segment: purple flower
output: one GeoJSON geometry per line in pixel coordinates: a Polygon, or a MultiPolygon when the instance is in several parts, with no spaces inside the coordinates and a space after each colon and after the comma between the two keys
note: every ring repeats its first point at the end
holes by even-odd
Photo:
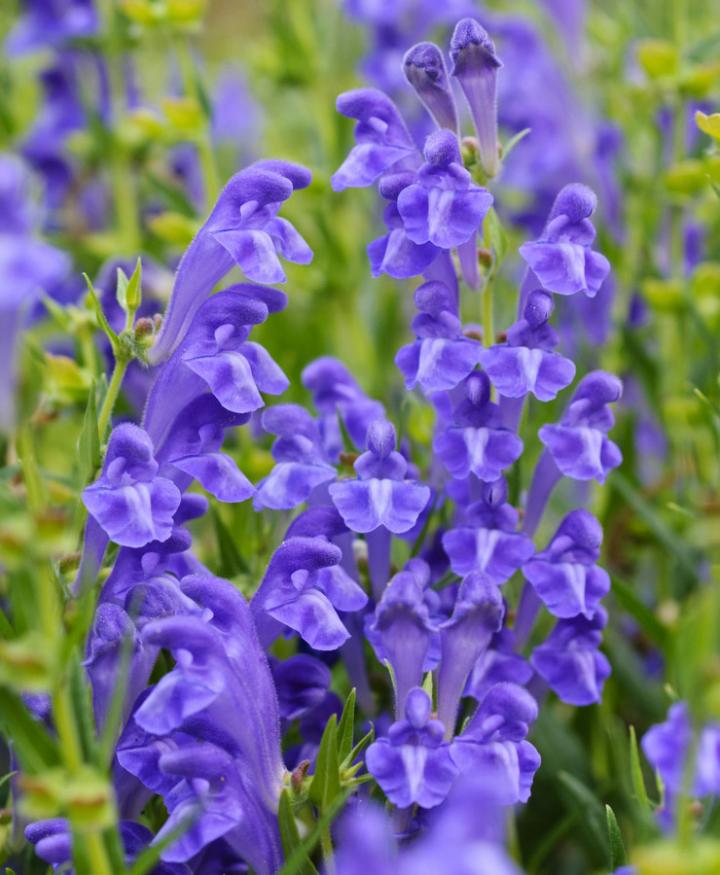
{"type": "Polygon", "coordinates": [[[609,262],[603,255],[592,250],[591,245],[595,237],[595,230],[590,220],[598,202],[591,189],[579,184],[566,185],[557,196],[544,230],[539,240],[523,244],[520,248],[520,253],[544,289],[562,295],[571,295],[582,292],[589,297],[595,296],[610,270],[609,262]]]}
{"type": "Polygon", "coordinates": [[[160,369],[149,395],[142,423],[159,449],[169,441],[174,429],[186,430],[189,424],[187,411],[193,403],[209,405],[214,399],[219,407],[235,417],[234,424],[265,404],[261,392],[278,395],[288,387],[287,378],[262,346],[248,340],[252,326],[265,320],[269,313],[283,309],[286,300],[284,294],[275,290],[244,284],[231,287],[217,294],[202,304],[195,314],[186,334],[167,363],[160,369]],[[208,401],[201,398],[209,394],[214,397],[208,401]]]}
{"type": "Polygon", "coordinates": [[[209,843],[221,837],[260,874],[269,875],[279,867],[281,856],[276,814],[283,771],[280,750],[278,705],[270,670],[256,636],[249,609],[241,595],[229,583],[205,574],[183,578],[181,591],[204,608],[203,616],[174,616],[150,622],[142,630],[142,641],[148,646],[166,648],[174,657],[174,667],[142,698],[116,752],[121,766],[163,797],[170,816],[158,836],[159,840],[188,819],[192,819],[190,828],[161,854],[164,861],[179,862],[191,859],[209,843]]]}
{"type": "Polygon", "coordinates": [[[452,74],[459,82],[471,111],[477,134],[480,160],[485,173],[490,177],[496,176],[499,166],[499,159],[497,137],[497,74],[502,65],[495,53],[495,46],[482,26],[475,19],[467,18],[458,22],[451,40],[450,55],[453,62],[452,74]]]}
{"type": "Polygon", "coordinates": [[[511,805],[528,800],[534,775],[540,764],[540,756],[532,744],[525,740],[530,726],[537,719],[538,710],[536,701],[526,690],[514,683],[501,683],[491,688],[460,736],[454,740],[451,747],[452,757],[461,773],[479,774],[493,786],[493,796],[500,805],[511,805]]]}
{"type": "Polygon", "coordinates": [[[480,362],[499,393],[508,398],[522,398],[530,391],[541,401],[553,400],[558,393],[572,382],[576,371],[574,362],[551,351],[557,344],[557,337],[548,323],[552,310],[552,298],[546,292],[534,291],[528,297],[524,312],[524,317],[508,329],[506,344],[480,349],[480,362]]]}
{"type": "Polygon", "coordinates": [[[379,402],[367,397],[344,364],[331,356],[324,356],[315,360],[302,371],[302,385],[311,393],[314,405],[320,415],[318,423],[322,444],[329,461],[336,463],[343,448],[343,437],[338,419],[340,419],[348,435],[357,448],[364,449],[369,426],[373,420],[384,417],[384,406],[379,402]]]}
{"type": "Polygon", "coordinates": [[[601,641],[601,631],[607,623],[607,612],[599,605],[590,620],[581,615],[574,618],[560,620],[542,645],[536,647],[531,657],[531,663],[536,672],[543,678],[562,701],[574,705],[589,705],[600,701],[603,685],[610,673],[610,665],[607,659],[598,649],[601,641]]]}
{"type": "Polygon", "coordinates": [[[321,535],[314,537],[289,537],[274,553],[262,582],[252,600],[251,607],[261,641],[266,645],[271,644],[285,625],[294,630],[315,650],[335,650],[349,638],[349,633],[338,616],[337,610],[348,612],[360,610],[367,602],[366,594],[341,566],[342,551],[321,535]]]}
{"type": "Polygon", "coordinates": [[[458,115],[442,52],[434,43],[422,42],[412,47],[404,56],[403,65],[405,77],[433,118],[439,128],[446,128],[456,134],[458,133],[458,115]]]}
{"type": "Polygon", "coordinates": [[[447,130],[440,130],[428,135],[424,149],[425,164],[421,166],[417,174],[417,182],[404,187],[397,197],[397,209],[408,238],[413,243],[420,245],[430,243],[440,249],[451,249],[468,241],[480,228],[484,218],[493,201],[492,194],[473,183],[469,173],[463,166],[457,139],[454,133],[447,130]]]}
{"type": "Polygon", "coordinates": [[[520,875],[520,871],[511,861],[502,846],[506,813],[495,797],[493,785],[481,774],[464,774],[457,777],[445,803],[434,812],[424,836],[398,849],[388,815],[377,807],[362,801],[349,810],[341,822],[335,864],[338,875],[364,875],[367,871],[377,875],[436,875],[439,871],[446,875],[520,875]]]}
{"type": "Polygon", "coordinates": [[[326,697],[331,680],[331,674],[327,665],[318,659],[306,654],[298,654],[282,661],[273,658],[270,663],[278,699],[280,715],[283,720],[288,723],[304,716],[321,704],[326,697]]]}
{"type": "Polygon", "coordinates": [[[606,435],[614,423],[614,417],[609,405],[621,399],[622,383],[617,377],[602,371],[595,371],[585,376],[578,385],[572,400],[558,425],[544,425],[539,432],[540,439],[548,450],[559,470],[563,475],[580,480],[595,479],[602,483],[610,471],[622,462],[621,450],[606,435]]]}
{"type": "Polygon", "coordinates": [[[180,263],[161,332],[149,354],[151,361],[156,364],[168,358],[185,335],[196,312],[218,283],[236,264],[249,280],[262,283],[284,282],[286,278],[278,259],[278,254],[293,262],[307,264],[313,256],[306,243],[290,223],[277,215],[282,203],[289,198],[294,190],[306,187],[310,181],[310,173],[302,167],[287,162],[261,161],[238,173],[227,183],[209,217],[185,253],[180,263]]]}
{"type": "Polygon", "coordinates": [[[516,652],[515,636],[509,628],[503,628],[493,636],[490,644],[477,660],[469,676],[464,694],[481,701],[492,687],[499,683],[511,681],[524,686],[533,676],[532,669],[526,660],[516,652]]]}
{"type": "Polygon", "coordinates": [[[393,189],[388,181],[380,186],[380,194],[391,199],[384,212],[384,220],[388,228],[388,233],[368,245],[367,250],[373,277],[377,277],[385,273],[396,279],[404,279],[416,276],[427,270],[439,254],[438,248],[429,242],[418,244],[411,240],[405,228],[405,223],[398,209],[397,198],[401,190],[413,180],[403,179],[402,186],[399,190],[393,189]]]}
{"type": "Polygon", "coordinates": [[[163,541],[171,536],[173,524],[173,516],[180,503],[181,492],[171,480],[158,475],[158,464],[154,457],[152,441],[144,430],[132,424],[122,424],[114,429],[109,441],[101,476],[83,492],[83,502],[91,515],[96,519],[110,539],[123,546],[140,547],[154,540],[163,541]]]}
{"type": "Polygon", "coordinates": [[[254,493],[254,487],[237,466],[232,458],[219,452],[227,428],[245,423],[250,417],[246,414],[237,414],[227,411],[209,392],[200,395],[184,407],[170,423],[169,431],[156,453],[156,457],[162,466],[161,471],[169,477],[184,491],[195,478],[209,492],[220,501],[239,502],[246,500],[254,493]]]}
{"type": "MultiPolygon", "coordinates": [[[[70,824],[65,818],[57,818],[32,823],[25,828],[25,839],[35,846],[35,850],[39,858],[52,865],[55,870],[61,867],[63,872],[69,875],[73,870],[68,868],[72,861],[72,846],[70,824]]],[[[125,853],[125,858],[128,868],[139,854],[151,843],[152,835],[148,829],[140,824],[128,821],[121,821],[119,825],[120,835],[125,853]]],[[[170,864],[160,862],[149,871],[149,875],[190,875],[191,870],[183,864],[170,864]]]]}
{"type": "Polygon", "coordinates": [[[58,46],[70,39],[89,36],[97,31],[97,14],[92,0],[23,0],[24,12],[6,40],[5,49],[11,56],[42,48],[58,46]]]}
{"type": "Polygon", "coordinates": [[[368,429],[367,442],[368,450],[359,457],[354,466],[359,479],[342,481],[329,486],[330,497],[351,531],[362,533],[374,532],[380,525],[394,534],[401,534],[411,529],[430,499],[430,488],[416,481],[405,479],[408,466],[406,459],[394,449],[396,444],[395,428],[386,420],[375,420],[368,429]]]}
{"type": "Polygon", "coordinates": [[[0,431],[10,431],[15,423],[14,391],[17,380],[17,356],[20,333],[24,319],[42,291],[49,292],[64,279],[70,269],[70,260],[67,254],[34,238],[32,232],[36,217],[34,208],[29,199],[30,177],[24,165],[14,156],[0,154],[0,373],[0,431]]]}
{"type": "Polygon", "coordinates": [[[592,617],[600,601],[610,589],[610,578],[606,571],[595,564],[599,557],[602,538],[602,529],[597,519],[584,509],[577,509],[568,514],[563,520],[545,551],[537,553],[523,568],[523,573],[552,614],[561,618],[570,618],[580,614],[588,618],[592,617]]]}
{"type": "Polygon", "coordinates": [[[461,698],[468,677],[474,665],[488,646],[494,634],[500,630],[504,615],[504,604],[497,585],[485,574],[474,572],[464,578],[460,586],[452,614],[440,627],[441,656],[437,679],[438,689],[438,715],[451,737],[454,731],[461,698]]]}
{"type": "Polygon", "coordinates": [[[429,654],[435,631],[428,607],[423,579],[411,569],[399,572],[389,582],[376,608],[366,633],[380,660],[389,663],[392,670],[396,702],[395,714],[399,719],[404,710],[409,691],[420,684],[429,654]]]}
{"type": "Polygon", "coordinates": [[[417,804],[424,808],[432,808],[444,801],[457,774],[457,770],[450,755],[450,746],[443,741],[444,727],[438,720],[431,719],[431,703],[426,691],[416,687],[409,691],[405,706],[405,719],[394,723],[390,728],[387,738],[379,739],[368,748],[366,755],[366,766],[390,800],[400,808],[406,808],[413,804],[417,804]]]}
{"type": "Polygon", "coordinates": [[[418,287],[414,294],[414,300],[419,312],[411,324],[418,340],[398,350],[395,361],[404,377],[406,388],[411,389],[418,384],[427,394],[452,389],[466,377],[480,361],[481,348],[479,343],[464,336],[453,291],[443,283],[432,280],[418,287]]]}
{"type": "Polygon", "coordinates": [[[503,470],[513,464],[521,455],[523,448],[522,440],[511,430],[503,427],[499,407],[490,401],[490,388],[487,374],[476,372],[467,377],[464,384],[465,398],[456,405],[452,414],[452,423],[437,433],[433,446],[437,455],[454,478],[463,479],[472,474],[482,481],[491,482],[498,480],[503,470]]]}
{"type": "Polygon", "coordinates": [[[271,450],[276,463],[270,474],[259,483],[254,501],[255,508],[291,509],[308,500],[316,488],[336,478],[336,468],[330,464],[324,451],[319,425],[305,409],[297,405],[285,404],[272,407],[265,411],[262,418],[262,425],[265,430],[278,436],[271,450]]]}
{"type": "Polygon", "coordinates": [[[337,110],[343,115],[357,120],[355,131],[356,144],[341,166],[332,177],[331,183],[334,191],[341,191],[349,187],[362,187],[370,185],[381,175],[405,159],[415,157],[417,150],[403,119],[393,101],[378,89],[366,88],[343,93],[337,98],[337,110]]]}
{"type": "Polygon", "coordinates": [[[518,516],[517,511],[506,503],[507,489],[504,480],[500,479],[494,483],[484,486],[482,499],[466,508],[467,524],[447,531],[443,536],[442,542],[452,568],[457,574],[465,575],[473,571],[482,571],[500,585],[509,579],[534,553],[533,543],[526,535],[516,532],[518,516]]]}
{"type": "Polygon", "coordinates": [[[649,762],[660,776],[667,794],[672,797],[682,791],[688,753],[692,739],[692,727],[686,702],[677,702],[670,707],[666,721],[651,727],[642,739],[642,749],[649,762]]]}
{"type": "Polygon", "coordinates": [[[642,750],[661,779],[663,794],[662,804],[657,813],[661,826],[666,830],[672,829],[675,821],[678,797],[685,791],[699,797],[720,794],[720,723],[707,724],[696,733],[697,742],[695,748],[693,769],[688,773],[688,759],[691,754],[694,732],[687,703],[680,701],[670,707],[666,721],[651,727],[642,739],[642,750]]]}
{"type": "Polygon", "coordinates": [[[84,72],[76,55],[70,52],[61,52],[53,64],[42,71],[39,76],[43,91],[43,103],[35,121],[21,147],[23,156],[42,177],[45,183],[44,200],[50,210],[59,209],[73,179],[73,168],[67,152],[66,141],[73,132],[84,127],[86,120],[79,90],[79,77],[84,72]]]}

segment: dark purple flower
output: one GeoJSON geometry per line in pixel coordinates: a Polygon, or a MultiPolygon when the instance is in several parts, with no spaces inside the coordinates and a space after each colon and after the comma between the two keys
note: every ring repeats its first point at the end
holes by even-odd
{"type": "Polygon", "coordinates": [[[509,328],[506,343],[481,349],[480,360],[491,381],[500,394],[508,398],[522,398],[530,391],[541,401],[553,400],[558,393],[572,382],[576,369],[573,362],[551,351],[557,344],[557,337],[548,323],[552,310],[552,297],[543,291],[534,291],[528,296],[523,318],[509,328]]]}
{"type": "Polygon", "coordinates": [[[535,772],[540,764],[540,756],[532,744],[526,740],[530,725],[536,720],[538,712],[537,703],[527,691],[514,683],[502,683],[491,688],[460,736],[454,740],[451,747],[452,757],[461,773],[480,774],[493,788],[493,797],[500,805],[511,805],[528,800],[535,772]]]}
{"type": "Polygon", "coordinates": [[[366,753],[366,766],[385,793],[389,800],[400,808],[406,808],[413,804],[417,804],[424,808],[433,808],[444,801],[457,774],[457,769],[450,754],[450,745],[443,742],[444,726],[437,720],[431,719],[431,703],[426,691],[416,687],[408,692],[405,707],[405,719],[394,723],[390,728],[387,738],[382,738],[371,744],[366,753]]]}
{"type": "Polygon", "coordinates": [[[513,464],[521,455],[523,448],[522,440],[512,431],[504,427],[498,406],[490,401],[490,388],[487,374],[476,372],[467,377],[464,384],[465,396],[454,408],[451,423],[437,434],[433,446],[437,455],[454,478],[463,479],[472,474],[482,481],[491,482],[498,480],[503,470],[513,464]]]}
{"type": "Polygon", "coordinates": [[[368,429],[367,442],[368,450],[359,457],[354,466],[359,479],[341,481],[330,486],[329,490],[331,498],[347,525],[352,531],[363,533],[373,532],[380,526],[395,534],[402,534],[414,526],[430,498],[430,488],[416,481],[405,479],[408,467],[406,459],[395,450],[396,442],[395,428],[386,420],[375,420],[368,429]]]}
{"type": "Polygon", "coordinates": [[[447,130],[440,130],[431,134],[426,140],[424,150],[425,162],[417,172],[417,181],[404,187],[397,197],[397,209],[408,238],[413,243],[419,245],[430,243],[440,249],[451,249],[468,241],[480,228],[484,218],[493,201],[492,195],[485,189],[473,183],[469,172],[464,168],[456,135],[447,130]]]}
{"type": "Polygon", "coordinates": [[[298,632],[307,643],[316,650],[335,650],[349,638],[349,633],[338,616],[337,610],[346,612],[360,610],[367,602],[366,594],[341,566],[342,551],[321,535],[313,537],[291,536],[275,551],[262,582],[250,604],[261,641],[268,646],[286,626],[298,632]]]}
{"type": "Polygon", "coordinates": [[[214,208],[181,260],[161,332],[148,356],[155,365],[169,357],[188,330],[196,312],[220,280],[237,264],[249,280],[262,283],[284,282],[286,278],[278,259],[278,254],[293,262],[307,264],[313,256],[306,243],[290,223],[277,215],[282,203],[289,198],[294,190],[306,187],[310,181],[310,173],[302,167],[287,162],[261,161],[234,175],[222,191],[214,208]]]}
{"type": "Polygon", "coordinates": [[[580,614],[588,618],[592,617],[600,601],[610,589],[610,578],[605,570],[597,566],[602,538],[602,529],[597,519],[585,509],[577,509],[568,514],[561,523],[546,550],[538,553],[523,566],[523,573],[545,604],[550,613],[561,618],[570,618],[580,614]]]}
{"type": "Polygon", "coordinates": [[[378,89],[366,88],[343,93],[337,98],[337,110],[343,115],[357,120],[355,131],[356,144],[331,180],[334,191],[341,191],[349,187],[362,187],[370,185],[381,175],[403,160],[416,156],[417,150],[403,119],[393,101],[378,89]]]}
{"type": "Polygon", "coordinates": [[[114,429],[109,441],[102,472],[99,478],[83,491],[83,502],[90,513],[102,527],[110,539],[123,546],[140,547],[154,540],[163,541],[171,536],[173,524],[173,516],[180,503],[181,492],[171,480],[158,475],[158,464],[155,458],[151,439],[143,429],[131,424],[122,424],[114,429]]]}
{"type": "Polygon", "coordinates": [[[404,56],[403,65],[405,77],[440,128],[446,128],[456,134],[458,133],[458,115],[442,52],[434,43],[422,42],[412,47],[404,56]]]}
{"type": "Polygon", "coordinates": [[[334,357],[324,356],[315,360],[302,371],[302,385],[311,393],[314,406],[320,415],[318,424],[323,446],[329,461],[337,462],[344,445],[339,419],[356,448],[364,450],[369,426],[376,419],[384,417],[384,406],[379,402],[367,397],[345,365],[334,357]]]}
{"type": "Polygon", "coordinates": [[[492,687],[499,683],[512,681],[524,686],[532,677],[533,671],[526,659],[516,652],[516,643],[512,630],[503,627],[492,639],[487,649],[480,655],[469,676],[464,694],[481,701],[492,687]]]}
{"type": "Polygon", "coordinates": [[[607,623],[607,612],[599,605],[591,620],[581,615],[574,618],[560,620],[542,645],[536,647],[531,657],[531,663],[536,672],[543,678],[562,701],[574,705],[589,705],[600,701],[603,684],[610,673],[610,665],[607,659],[598,649],[601,641],[601,631],[607,623]]]}
{"type": "Polygon", "coordinates": [[[414,293],[414,300],[419,312],[411,324],[418,340],[398,350],[395,361],[404,377],[406,388],[411,389],[418,384],[427,394],[452,389],[468,375],[480,361],[481,347],[479,343],[464,336],[462,325],[457,312],[457,304],[453,291],[442,282],[432,281],[419,286],[414,293]]]}
{"type": "Polygon", "coordinates": [[[366,634],[381,661],[389,663],[392,670],[396,701],[395,713],[398,719],[404,712],[405,704],[409,691],[421,683],[435,633],[434,624],[430,615],[423,578],[412,570],[402,570],[390,580],[367,627],[366,634]]]}
{"type": "Polygon", "coordinates": [[[459,588],[452,614],[440,627],[441,658],[437,677],[438,693],[438,716],[445,726],[450,738],[454,732],[460,701],[468,677],[476,662],[488,647],[493,635],[500,630],[505,612],[502,598],[496,583],[483,573],[472,572],[464,578],[459,588]]]}
{"type": "Polygon", "coordinates": [[[289,722],[303,717],[323,702],[329,689],[331,678],[330,670],[326,664],[318,659],[306,654],[297,654],[285,660],[272,659],[270,663],[278,699],[280,716],[285,721],[289,722]]]}
{"type": "Polygon", "coordinates": [[[451,40],[450,55],[453,62],[452,74],[459,82],[471,111],[477,134],[480,160],[485,173],[491,178],[498,172],[499,164],[497,133],[497,74],[502,65],[495,53],[495,46],[482,26],[475,19],[467,18],[458,22],[451,40]]]}
{"type": "Polygon", "coordinates": [[[195,478],[203,487],[220,501],[235,502],[244,501],[254,493],[254,487],[239,469],[232,458],[219,452],[227,428],[246,423],[250,415],[228,412],[211,393],[203,393],[178,412],[174,420],[170,420],[168,432],[156,453],[156,458],[161,464],[161,472],[172,479],[180,489],[185,490],[195,478]]]}
{"type": "MultiPolygon", "coordinates": [[[[384,218],[389,233],[369,244],[367,250],[373,277],[378,277],[385,273],[396,279],[405,279],[416,276],[426,271],[439,254],[438,248],[430,242],[418,244],[410,239],[405,228],[405,223],[399,211],[397,203],[397,192],[385,209],[384,218]]],[[[381,185],[381,195],[383,190],[381,185]]]]}
{"type": "Polygon", "coordinates": [[[608,258],[590,249],[596,233],[590,219],[596,208],[597,198],[589,188],[580,184],[572,184],[564,187],[556,198],[547,223],[539,240],[523,244],[520,248],[520,253],[545,290],[562,295],[571,295],[582,292],[589,297],[595,296],[610,270],[608,258]]]}
{"type": "Polygon", "coordinates": [[[500,479],[494,483],[485,485],[481,499],[468,507],[466,513],[467,520],[466,524],[448,531],[443,535],[443,546],[448,555],[452,569],[458,574],[465,575],[473,571],[482,571],[501,585],[534,554],[533,542],[525,535],[516,531],[518,516],[517,511],[506,503],[507,489],[504,480],[500,479]]]}
{"type": "Polygon", "coordinates": [[[297,405],[285,404],[272,407],[265,411],[262,418],[263,429],[278,436],[272,447],[272,454],[276,463],[271,472],[258,484],[254,502],[255,508],[290,509],[308,500],[316,488],[336,478],[336,468],[329,463],[323,447],[319,425],[305,409],[297,405]]]}
{"type": "Polygon", "coordinates": [[[579,384],[571,401],[558,425],[544,425],[538,433],[562,475],[581,480],[595,479],[602,483],[610,471],[621,463],[622,455],[618,447],[607,437],[607,433],[614,424],[614,417],[609,405],[618,401],[622,394],[622,383],[617,377],[602,371],[588,373],[579,384]]]}

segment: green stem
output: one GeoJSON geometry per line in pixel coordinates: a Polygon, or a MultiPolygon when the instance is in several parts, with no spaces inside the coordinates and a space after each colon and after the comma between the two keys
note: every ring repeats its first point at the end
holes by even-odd
{"type": "Polygon", "coordinates": [[[98,432],[101,443],[104,441],[110,418],[114,409],[129,362],[128,358],[121,356],[116,358],[113,372],[98,418],[98,432]]]}
{"type": "Polygon", "coordinates": [[[331,834],[329,827],[322,828],[320,839],[322,854],[325,865],[325,870],[328,875],[335,875],[334,849],[333,848],[331,834]]]}
{"type": "Polygon", "coordinates": [[[494,316],[494,308],[493,287],[494,273],[492,270],[488,275],[482,293],[483,297],[482,306],[483,315],[482,319],[483,337],[483,345],[487,347],[492,346],[495,341],[494,316]]]}
{"type": "Polygon", "coordinates": [[[75,719],[72,708],[72,704],[67,686],[62,681],[52,697],[54,721],[64,761],[70,774],[77,774],[82,766],[83,760],[82,749],[75,719]]]}
{"type": "Polygon", "coordinates": [[[93,875],[113,875],[113,872],[102,837],[99,833],[90,832],[84,836],[86,845],[87,852],[92,868],[93,875]]]}

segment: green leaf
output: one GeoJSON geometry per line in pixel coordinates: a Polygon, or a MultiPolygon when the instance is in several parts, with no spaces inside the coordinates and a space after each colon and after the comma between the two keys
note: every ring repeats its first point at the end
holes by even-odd
{"type": "Polygon", "coordinates": [[[0,734],[12,739],[23,769],[30,774],[35,774],[60,762],[60,757],[57,745],[42,725],[31,716],[18,694],[5,688],[0,688],[0,734]]]}
{"type": "Polygon", "coordinates": [[[317,756],[315,771],[309,793],[309,798],[323,813],[340,792],[339,763],[337,732],[337,716],[333,714],[326,725],[317,756]]]}
{"type": "Polygon", "coordinates": [[[629,729],[630,757],[630,773],[633,796],[641,805],[646,811],[651,808],[644,779],[642,772],[639,750],[635,728],[631,725],[629,729]]]}
{"type": "Polygon", "coordinates": [[[99,325],[110,341],[114,350],[119,342],[118,336],[109,324],[96,291],[88,275],[83,272],[83,277],[86,283],[91,299],[92,306],[99,325]]]}
{"type": "Polygon", "coordinates": [[[286,860],[295,855],[298,861],[294,871],[301,875],[317,875],[317,870],[310,860],[307,851],[303,849],[296,821],[292,811],[292,807],[288,790],[283,790],[280,796],[278,812],[278,822],[281,840],[286,860]]]}
{"type": "Polygon", "coordinates": [[[138,309],[141,303],[142,297],[142,263],[140,258],[138,258],[133,272],[127,283],[125,292],[126,300],[126,311],[134,314],[138,309]]]}
{"type": "Polygon", "coordinates": [[[46,294],[41,294],[41,301],[48,313],[61,329],[67,332],[72,332],[73,321],[67,309],[63,307],[56,301],[46,294]]]}
{"type": "Polygon", "coordinates": [[[566,808],[569,812],[578,807],[584,813],[581,822],[598,854],[608,858],[608,842],[605,823],[606,819],[600,802],[586,784],[566,772],[560,772],[558,777],[565,799],[566,808]]]}
{"type": "Polygon", "coordinates": [[[696,579],[698,572],[697,563],[691,551],[686,544],[658,515],[653,507],[624,475],[616,471],[612,474],[611,481],[612,485],[645,523],[657,540],[682,567],[687,573],[696,579]]]}
{"type": "Polygon", "coordinates": [[[251,570],[238,550],[234,540],[216,508],[213,505],[211,515],[212,521],[218,545],[220,560],[220,567],[217,572],[224,578],[232,578],[239,574],[249,574],[251,570]]]}
{"type": "Polygon", "coordinates": [[[613,574],[612,579],[612,592],[620,607],[628,613],[638,624],[642,630],[654,643],[663,648],[667,641],[667,630],[659,621],[654,613],[635,593],[629,584],[613,574]]]}
{"type": "Polygon", "coordinates": [[[356,690],[354,687],[350,692],[346,700],[338,727],[337,733],[338,741],[338,755],[340,763],[346,761],[352,751],[354,734],[356,698],[356,690]]]}
{"type": "Polygon", "coordinates": [[[496,264],[495,267],[502,262],[507,252],[508,244],[506,233],[498,216],[492,206],[487,213],[483,223],[485,244],[494,254],[496,264]]]}
{"type": "Polygon", "coordinates": [[[612,872],[627,862],[627,857],[621,832],[614,812],[610,805],[606,804],[605,808],[606,814],[609,844],[610,850],[610,868],[612,872]]]}
{"type": "Polygon", "coordinates": [[[318,820],[314,828],[290,856],[276,875],[300,875],[303,863],[312,852],[319,841],[322,834],[327,830],[334,819],[340,811],[353,791],[349,789],[337,796],[333,802],[318,820]]]}
{"type": "Polygon", "coordinates": [[[374,741],[375,735],[375,729],[372,725],[370,729],[366,734],[355,746],[350,753],[348,758],[351,763],[355,761],[360,754],[374,741]]]}
{"type": "Polygon", "coordinates": [[[517,145],[527,136],[531,133],[531,128],[527,127],[517,133],[503,146],[502,155],[503,160],[505,160],[517,145]]]}
{"type": "Polygon", "coordinates": [[[120,267],[118,267],[116,273],[116,298],[121,308],[124,312],[127,312],[127,290],[129,282],[128,277],[120,267]]]}

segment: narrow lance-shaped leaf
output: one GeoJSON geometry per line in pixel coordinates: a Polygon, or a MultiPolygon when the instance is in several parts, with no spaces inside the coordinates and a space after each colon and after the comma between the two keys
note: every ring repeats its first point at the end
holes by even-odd
{"type": "Polygon", "coordinates": [[[329,720],[324,731],[317,756],[314,776],[310,787],[309,798],[323,812],[340,792],[339,766],[337,732],[337,718],[334,713],[329,720]]]}
{"type": "Polygon", "coordinates": [[[308,853],[301,848],[301,839],[292,809],[290,798],[287,790],[283,790],[280,796],[278,814],[278,822],[283,849],[286,859],[296,856],[298,860],[295,871],[299,875],[317,875],[317,870],[309,858],[308,853]]]}
{"type": "Polygon", "coordinates": [[[621,832],[614,812],[610,805],[605,805],[607,823],[610,854],[610,869],[613,871],[626,863],[626,852],[621,832]]]}

